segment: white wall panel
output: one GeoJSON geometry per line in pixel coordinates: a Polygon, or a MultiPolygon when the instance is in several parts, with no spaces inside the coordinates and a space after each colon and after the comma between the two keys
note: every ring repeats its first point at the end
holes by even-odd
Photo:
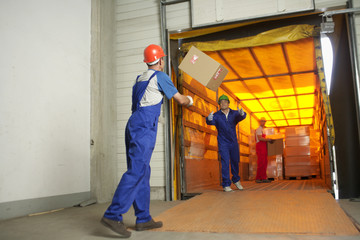
{"type": "Polygon", "coordinates": [[[342,6],[346,6],[346,4],[347,0],[315,0],[315,8],[318,9],[328,8],[342,6]]]}
{"type": "MultiPolygon", "coordinates": [[[[126,73],[135,73],[133,77],[132,78],[134,79],[129,78],[125,79],[121,79],[120,81],[131,81],[129,82],[134,83],[135,79],[136,79],[137,75],[141,74],[144,70],[144,67],[142,66],[146,65],[142,62],[137,64],[124,65],[123,62],[126,62],[126,58],[123,58],[123,61],[117,61],[118,64],[119,62],[118,68],[119,72],[126,73]]],[[[131,84],[131,85],[132,86],[134,84],[131,84]]]]}
{"type": "Polygon", "coordinates": [[[152,1],[125,1],[119,0],[121,1],[117,1],[117,13],[120,14],[124,13],[128,14],[130,12],[136,12],[144,10],[151,9],[158,7],[158,5],[154,5],[154,2],[152,1]]]}
{"type": "MultiPolygon", "coordinates": [[[[148,29],[141,31],[122,33],[124,34],[119,34],[117,38],[117,43],[119,44],[123,43],[127,43],[129,39],[141,39],[145,36],[150,36],[153,38],[157,37],[156,38],[160,39],[160,32],[158,32],[158,29],[154,29],[148,29]],[[157,35],[154,34],[154,30],[159,33],[157,35]]],[[[133,44],[132,46],[134,46],[133,44]]],[[[125,46],[126,48],[126,45],[125,46]]]]}
{"type": "MultiPolygon", "coordinates": [[[[160,34],[159,36],[158,31],[154,31],[154,35],[144,35],[144,38],[137,39],[135,38],[131,40],[133,41],[123,42],[116,41],[117,46],[117,50],[121,51],[122,50],[126,50],[136,48],[140,46],[144,46],[144,48],[150,44],[154,42],[160,44],[161,39],[160,38],[160,34]]],[[[128,38],[129,40],[132,38],[128,38]]],[[[140,58],[143,59],[143,57],[140,58]]]]}
{"type": "MultiPolygon", "coordinates": [[[[129,73],[118,73],[116,77],[117,77],[117,82],[119,86],[124,83],[128,83],[130,88],[131,87],[132,87],[136,79],[133,75],[135,75],[131,72],[129,73]]],[[[137,71],[138,74],[142,73],[141,72],[141,70],[137,71]]],[[[124,61],[126,60],[124,59],[123,59],[124,61]]],[[[120,62],[119,64],[121,64],[120,62]]]]}
{"type": "MultiPolygon", "coordinates": [[[[139,48],[128,49],[124,49],[120,51],[121,50],[116,51],[116,58],[121,58],[123,64],[125,62],[125,58],[122,57],[135,57],[139,55],[142,55],[144,49],[137,47],[139,48]]],[[[141,59],[140,61],[142,61],[141,59]]]]}
{"type": "Polygon", "coordinates": [[[191,27],[190,3],[191,2],[185,2],[183,3],[175,4],[167,6],[166,7],[166,26],[169,31],[179,30],[183,29],[187,29],[191,27]]]}
{"type": "Polygon", "coordinates": [[[229,22],[239,20],[243,20],[268,16],[278,15],[288,13],[314,9],[313,0],[254,0],[250,1],[246,0],[192,0],[192,25],[196,27],[199,26],[203,26],[229,22]]]}
{"type": "MultiPolygon", "coordinates": [[[[160,2],[157,0],[140,1],[136,0],[116,0],[116,19],[117,23],[116,40],[116,44],[115,48],[116,52],[117,92],[118,130],[117,134],[118,138],[118,161],[120,162],[118,171],[119,173],[119,179],[126,170],[125,137],[125,129],[127,121],[131,114],[131,107],[132,87],[137,76],[146,70],[147,66],[143,62],[143,49],[150,44],[161,44],[160,19],[160,2]]],[[[152,172],[150,182],[150,186],[165,186],[164,173],[164,125],[159,122],[156,145],[154,151],[151,161],[152,172]]]]}
{"type": "Polygon", "coordinates": [[[133,32],[142,31],[148,29],[157,29],[160,27],[156,24],[159,20],[159,16],[155,15],[150,15],[152,16],[147,16],[135,18],[130,21],[122,21],[118,22],[117,27],[118,28],[117,33],[120,34],[129,32],[133,32]],[[148,24],[150,23],[155,23],[153,24],[148,24]]]}
{"type": "MultiPolygon", "coordinates": [[[[159,3],[158,1],[148,0],[149,1],[144,1],[142,2],[146,4],[137,4],[137,10],[131,11],[122,11],[122,10],[126,5],[121,5],[117,7],[116,18],[117,21],[123,21],[121,20],[129,21],[140,17],[151,16],[157,16],[159,19],[159,15],[155,15],[159,13],[159,3]]],[[[134,5],[135,3],[133,4],[128,4],[130,5],[134,5]]]]}

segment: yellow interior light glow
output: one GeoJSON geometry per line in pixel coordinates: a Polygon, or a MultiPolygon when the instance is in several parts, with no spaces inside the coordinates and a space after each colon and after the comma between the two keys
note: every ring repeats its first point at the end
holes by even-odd
{"type": "Polygon", "coordinates": [[[242,105],[243,104],[252,112],[263,112],[264,110],[263,108],[258,101],[259,100],[245,100],[247,101],[242,101],[242,105]]]}
{"type": "Polygon", "coordinates": [[[267,75],[272,75],[279,74],[288,73],[288,70],[284,56],[283,51],[281,44],[274,44],[270,45],[255,47],[253,49],[255,55],[260,62],[260,64],[264,70],[267,75]]]}
{"type": "Polygon", "coordinates": [[[305,118],[312,117],[314,115],[314,111],[313,108],[308,108],[310,109],[302,109],[298,110],[300,111],[300,116],[301,118],[305,118]]]}
{"type": "Polygon", "coordinates": [[[316,81],[315,74],[313,73],[307,73],[305,74],[301,74],[295,75],[293,76],[297,94],[303,94],[310,93],[314,93],[315,89],[315,79],[316,81]]]}
{"type": "Polygon", "coordinates": [[[267,82],[264,78],[259,78],[261,79],[251,80],[247,80],[243,82],[248,86],[248,87],[251,92],[258,98],[269,97],[273,97],[274,95],[270,87],[267,82]]]}
{"type": "Polygon", "coordinates": [[[223,85],[227,88],[231,90],[240,100],[243,99],[253,99],[255,98],[253,94],[251,94],[245,86],[239,81],[235,81],[231,82],[223,82],[222,85],[223,85]]]}
{"type": "Polygon", "coordinates": [[[304,125],[309,125],[313,123],[313,119],[311,118],[304,118],[306,119],[301,119],[301,124],[304,125]]]}
{"type": "Polygon", "coordinates": [[[259,113],[254,113],[254,116],[259,119],[263,117],[267,120],[270,120],[271,119],[267,113],[266,112],[263,112],[259,113]]]}
{"type": "Polygon", "coordinates": [[[290,119],[289,121],[288,119],[289,126],[295,126],[300,125],[300,120],[298,119],[290,119]]]}
{"type": "Polygon", "coordinates": [[[240,100],[247,99],[255,99],[255,97],[250,93],[234,93],[240,100]]]}
{"type": "Polygon", "coordinates": [[[310,94],[308,95],[301,95],[297,96],[299,105],[299,108],[307,108],[314,107],[315,101],[314,94],[310,94]]]}
{"type": "Polygon", "coordinates": [[[274,122],[277,127],[281,127],[288,126],[288,122],[287,124],[286,120],[274,120],[274,122]]]}
{"type": "Polygon", "coordinates": [[[284,115],[282,111],[276,111],[274,112],[268,112],[268,113],[272,119],[276,120],[280,120],[284,119],[284,115]]]}
{"type": "Polygon", "coordinates": [[[279,76],[277,77],[273,77],[269,78],[269,81],[273,88],[276,95],[277,96],[293,95],[295,93],[291,81],[290,76],[279,76]]]}
{"type": "Polygon", "coordinates": [[[260,99],[261,104],[263,105],[267,112],[268,111],[272,111],[281,110],[281,108],[276,98],[268,98],[264,99],[260,99]]]}
{"type": "Polygon", "coordinates": [[[297,108],[296,100],[295,96],[290,96],[292,97],[283,97],[279,98],[280,106],[281,104],[282,109],[293,109],[297,108]]]}
{"type": "MultiPolygon", "coordinates": [[[[246,78],[256,76],[261,76],[262,74],[250,52],[248,48],[241,48],[237,49],[233,49],[220,51],[225,59],[231,59],[231,65],[235,72],[240,73],[242,78],[246,78]]],[[[231,78],[227,75],[225,79],[229,79],[231,78]]]]}
{"type": "Polygon", "coordinates": [[[299,118],[299,114],[297,110],[286,110],[288,111],[284,111],[284,113],[287,119],[290,119],[299,118]]]}
{"type": "Polygon", "coordinates": [[[313,70],[315,64],[314,63],[315,59],[314,44],[313,38],[307,38],[292,42],[286,42],[285,46],[290,63],[292,71],[297,72],[312,70],[313,70]]]}
{"type": "Polygon", "coordinates": [[[266,123],[266,127],[276,127],[274,123],[272,122],[274,121],[267,121],[266,123]]]}

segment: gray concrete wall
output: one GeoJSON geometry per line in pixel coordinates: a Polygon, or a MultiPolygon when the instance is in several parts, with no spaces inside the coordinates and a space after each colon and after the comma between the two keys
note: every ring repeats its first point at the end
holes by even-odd
{"type": "Polygon", "coordinates": [[[91,172],[90,176],[91,188],[91,197],[96,198],[99,203],[106,202],[111,200],[119,180],[117,172],[117,131],[116,98],[116,87],[114,58],[115,10],[115,1],[111,0],[101,1],[103,0],[92,0],[91,33],[92,38],[91,43],[91,137],[92,143],[90,152],[91,156],[91,172]]]}

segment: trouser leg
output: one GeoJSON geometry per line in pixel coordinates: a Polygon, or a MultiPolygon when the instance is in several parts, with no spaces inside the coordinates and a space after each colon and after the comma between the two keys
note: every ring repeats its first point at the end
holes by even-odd
{"type": "Polygon", "coordinates": [[[150,171],[150,166],[148,166],[145,172],[145,175],[140,184],[139,188],[138,193],[135,197],[135,199],[133,205],[135,212],[136,218],[137,216],[136,223],[138,223],[147,222],[151,220],[151,217],[149,209],[150,207],[150,184],[149,182],[151,169],[150,171]]]}
{"type": "Polygon", "coordinates": [[[220,152],[221,160],[221,164],[222,182],[222,186],[225,187],[229,186],[231,185],[229,169],[229,165],[230,157],[229,151],[230,150],[222,148],[220,152]]]}
{"type": "Polygon", "coordinates": [[[140,126],[142,127],[131,128],[128,123],[125,134],[126,142],[126,148],[128,169],[123,175],[115,193],[111,204],[103,216],[113,220],[122,221],[122,215],[128,211],[132,204],[134,204],[135,214],[139,214],[143,220],[144,219],[152,218],[149,213],[150,193],[149,179],[150,177],[150,168],[149,164],[154,147],[156,138],[156,128],[152,125],[149,127],[140,126]]]}
{"type": "Polygon", "coordinates": [[[236,145],[235,143],[231,149],[230,147],[230,160],[231,168],[232,178],[232,182],[235,183],[239,181],[240,180],[239,171],[239,160],[240,162],[239,148],[237,142],[236,145]]]}

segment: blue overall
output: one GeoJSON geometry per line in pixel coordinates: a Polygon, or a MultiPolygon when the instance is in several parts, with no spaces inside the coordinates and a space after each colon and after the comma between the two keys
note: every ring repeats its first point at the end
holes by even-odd
{"type": "Polygon", "coordinates": [[[239,112],[231,109],[229,109],[228,118],[226,118],[226,115],[220,110],[214,113],[213,120],[209,121],[206,117],[206,123],[209,125],[215,125],[219,134],[217,138],[218,142],[218,150],[221,157],[222,186],[226,187],[231,185],[229,169],[229,165],[231,165],[232,181],[234,184],[240,180],[239,171],[239,163],[240,159],[239,152],[239,147],[236,132],[236,125],[241,121],[246,118],[246,112],[242,117],[239,112]]]}
{"type": "Polygon", "coordinates": [[[139,76],[133,88],[132,105],[132,114],[128,121],[125,132],[126,151],[127,161],[127,166],[128,170],[124,173],[116,190],[111,204],[105,212],[104,217],[117,221],[122,221],[122,214],[126,213],[133,204],[137,219],[135,223],[149,222],[152,218],[149,211],[150,199],[150,160],[155,146],[158,122],[158,118],[160,114],[162,101],[157,104],[152,106],[140,107],[140,102],[150,81],[158,72],[154,72],[148,81],[142,81],[138,82],[139,76]]]}

